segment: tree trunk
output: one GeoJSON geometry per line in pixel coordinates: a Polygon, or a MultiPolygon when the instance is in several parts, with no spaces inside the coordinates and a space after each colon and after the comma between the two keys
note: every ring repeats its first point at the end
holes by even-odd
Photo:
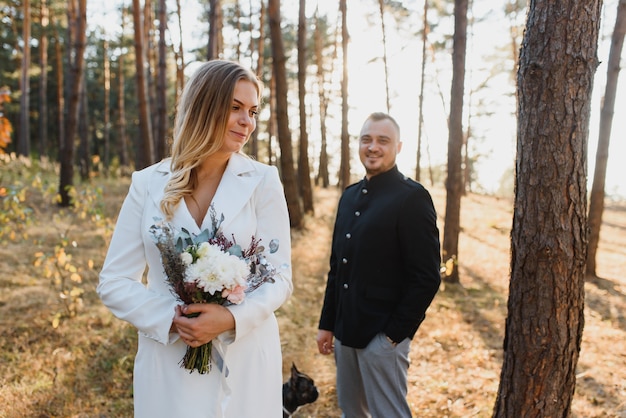
{"type": "Polygon", "coordinates": [[[111,87],[111,72],[109,54],[109,42],[105,39],[103,42],[103,64],[104,88],[103,92],[104,96],[103,122],[104,126],[103,133],[103,163],[105,170],[105,176],[108,172],[107,169],[109,168],[110,162],[110,155],[111,109],[110,103],[111,87]]]}
{"type": "Polygon", "coordinates": [[[68,50],[69,63],[68,92],[68,97],[65,102],[67,106],[65,124],[65,136],[61,137],[60,156],[60,183],[59,188],[60,206],[66,207],[72,205],[70,191],[73,186],[75,144],[74,144],[78,127],[80,92],[84,75],[84,53],[86,46],[86,0],[70,0],[68,10],[68,29],[70,42],[68,50]]]}
{"type": "MultiPolygon", "coordinates": [[[[256,41],[257,47],[252,49],[258,49],[256,68],[255,66],[255,72],[259,79],[263,80],[264,55],[265,37],[265,20],[266,10],[265,3],[263,0],[260,5],[259,18],[259,37],[256,41]]],[[[253,132],[249,142],[249,153],[253,158],[258,159],[259,153],[259,149],[258,138],[259,130],[258,128],[253,132]]],[[[249,37],[253,40],[252,33],[249,37]]],[[[253,41],[250,45],[254,45],[253,41]]],[[[251,8],[251,14],[252,12],[252,6],[251,8]]]]}
{"type": "Polygon", "coordinates": [[[347,25],[347,0],[340,0],[340,7],[342,23],[342,57],[343,61],[342,66],[341,93],[342,98],[341,111],[342,115],[341,122],[341,154],[339,178],[339,187],[342,189],[346,188],[351,182],[350,175],[350,138],[348,128],[348,112],[349,108],[348,99],[348,49],[349,37],[347,25]]]}
{"type": "MultiPolygon", "coordinates": [[[[321,138],[318,174],[316,178],[316,184],[320,185],[324,188],[329,187],[330,183],[329,175],[327,145],[326,118],[328,106],[328,99],[326,95],[326,84],[324,67],[323,50],[323,39],[319,16],[316,14],[316,28],[314,36],[315,53],[317,70],[320,120],[320,131],[321,138]]],[[[331,69],[330,73],[332,74],[333,63],[336,58],[337,46],[335,41],[334,55],[331,59],[331,69]]]]}
{"type": "Polygon", "coordinates": [[[422,48],[422,56],[420,80],[419,107],[418,124],[417,152],[416,157],[416,163],[415,180],[420,182],[421,178],[421,150],[423,126],[423,105],[425,81],[426,59],[429,29],[428,18],[428,0],[424,0],[423,19],[422,48]]]}
{"type": "Polygon", "coordinates": [[[46,0],[41,0],[40,7],[40,20],[41,30],[39,50],[40,64],[41,73],[40,77],[39,96],[39,131],[38,150],[40,158],[48,154],[48,108],[47,104],[48,76],[48,34],[47,32],[49,24],[49,11],[46,0]]]}
{"type": "Polygon", "coordinates": [[[458,263],[459,259],[458,248],[460,229],[460,209],[463,190],[462,153],[463,139],[463,108],[465,68],[467,21],[468,0],[455,0],[455,7],[454,11],[455,19],[453,54],[453,76],[451,90],[451,95],[449,125],[448,152],[446,188],[446,205],[443,240],[443,260],[449,268],[444,279],[448,283],[459,283],[458,263]]]}
{"type": "Polygon", "coordinates": [[[176,0],[176,15],[178,24],[179,36],[179,42],[177,50],[175,54],[177,68],[176,75],[176,86],[175,103],[178,103],[178,98],[180,93],[183,89],[185,80],[184,74],[185,66],[185,61],[183,43],[182,13],[181,3],[180,0],[176,0]]]}
{"type": "Polygon", "coordinates": [[[159,0],[158,6],[159,32],[158,58],[157,75],[157,98],[156,96],[157,118],[156,137],[157,161],[165,158],[168,154],[167,144],[168,124],[167,101],[167,68],[166,61],[167,57],[166,44],[167,17],[166,4],[166,0],[159,0]]]}
{"type": "Polygon", "coordinates": [[[307,32],[306,28],[307,24],[306,15],[306,0],[300,0],[299,5],[298,44],[298,84],[299,106],[300,134],[298,165],[298,179],[300,195],[302,199],[303,209],[305,213],[314,213],[313,196],[310,169],[308,151],[308,140],[307,123],[306,104],[305,100],[306,92],[307,54],[307,40],[306,36],[307,32]]]}
{"type": "Polygon", "coordinates": [[[222,21],[221,0],[209,0],[209,36],[207,48],[207,60],[219,59],[223,48],[221,35],[222,29],[222,21]]]}
{"type": "Polygon", "coordinates": [[[17,150],[19,155],[26,156],[30,156],[30,102],[29,98],[30,92],[30,77],[31,49],[30,45],[31,35],[31,15],[30,0],[23,0],[23,17],[22,38],[23,42],[21,66],[20,88],[21,92],[20,105],[20,121],[19,138],[17,144],[17,150]]]}
{"type": "Polygon", "coordinates": [[[83,77],[82,81],[82,85],[80,93],[79,106],[78,134],[79,142],[79,173],[80,177],[83,182],[88,180],[91,167],[90,160],[90,142],[89,138],[88,107],[86,77],[83,77]]]}
{"type": "Polygon", "coordinates": [[[276,128],[277,124],[276,117],[276,95],[275,82],[276,76],[274,70],[271,71],[270,84],[269,102],[270,114],[268,119],[267,128],[268,137],[267,144],[267,164],[273,165],[273,139],[276,135],[276,128]]]}
{"type": "Polygon", "coordinates": [[[384,16],[384,6],[385,0],[379,0],[379,10],[381,22],[382,39],[383,53],[384,75],[386,98],[386,107],[387,113],[390,113],[391,109],[390,101],[389,84],[388,64],[387,59],[387,45],[385,25],[384,16]]]}
{"type": "Polygon", "coordinates": [[[234,15],[236,34],[235,56],[235,60],[239,62],[241,61],[241,35],[242,31],[241,18],[241,9],[238,1],[236,1],[234,6],[235,8],[234,15]]]}
{"type": "MultiPolygon", "coordinates": [[[[120,166],[124,167],[128,167],[130,163],[128,137],[126,129],[125,95],[125,73],[124,69],[125,65],[125,54],[121,53],[118,58],[118,99],[117,103],[118,111],[118,132],[119,138],[118,147],[118,151],[120,158],[120,166]]],[[[126,16],[125,8],[121,7],[121,32],[123,35],[124,32],[126,16]]],[[[122,35],[120,40],[124,39],[122,35]]]]}
{"type": "Polygon", "coordinates": [[[280,153],[281,171],[289,213],[291,226],[299,230],[303,225],[303,214],[299,198],[293,159],[292,141],[288,116],[288,94],[285,64],[285,56],[281,31],[280,0],[268,0],[268,13],[273,62],[273,69],[275,77],[276,116],[280,153]]]}
{"type": "Polygon", "coordinates": [[[154,144],[149,103],[146,67],[145,38],[143,33],[142,14],[142,10],[139,0],[132,0],[133,8],[134,33],[135,51],[137,93],[139,109],[140,139],[139,153],[136,157],[136,168],[141,169],[150,165],[155,161],[154,144]]]}
{"type": "Polygon", "coordinates": [[[503,368],[493,417],[569,417],[576,382],[576,372],[584,321],[584,273],[587,239],[586,199],[586,166],[590,103],[594,72],[598,62],[596,56],[602,1],[591,3],[574,0],[565,0],[558,3],[531,1],[520,55],[517,81],[518,113],[518,131],[514,215],[511,236],[511,276],[505,334],[503,368]]]}
{"type": "Polygon", "coordinates": [[[144,41],[145,77],[147,89],[148,108],[150,112],[153,144],[153,161],[157,161],[160,147],[159,140],[157,135],[158,123],[158,112],[156,100],[157,96],[155,82],[157,69],[157,49],[154,44],[154,25],[155,17],[154,13],[153,0],[144,0],[143,13],[143,31],[144,41]]]}
{"type": "Polygon", "coordinates": [[[607,67],[607,80],[603,102],[602,102],[596,158],[592,188],[590,195],[589,219],[589,239],[586,266],[586,275],[596,278],[596,258],[599,241],[605,197],[605,184],[609,150],[610,141],[620,66],[621,55],[626,31],[626,0],[619,0],[615,25],[612,37],[607,67]]]}
{"type": "Polygon", "coordinates": [[[256,67],[256,73],[259,78],[263,79],[262,75],[263,75],[265,63],[264,61],[265,47],[265,31],[266,27],[265,22],[266,21],[267,9],[263,0],[260,7],[259,26],[259,38],[257,41],[258,57],[256,67]]]}
{"type": "MultiPolygon", "coordinates": [[[[65,133],[65,117],[64,113],[65,105],[65,97],[64,93],[65,89],[65,83],[64,76],[65,70],[63,64],[63,56],[60,38],[60,33],[59,35],[57,27],[52,21],[52,26],[55,32],[55,51],[56,77],[57,113],[58,137],[58,148],[60,152],[63,148],[65,133]]],[[[59,161],[62,159],[61,155],[59,155],[59,161]]]]}

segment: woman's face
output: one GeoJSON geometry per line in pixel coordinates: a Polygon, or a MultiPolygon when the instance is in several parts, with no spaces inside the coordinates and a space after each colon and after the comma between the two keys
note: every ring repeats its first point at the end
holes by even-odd
{"type": "Polygon", "coordinates": [[[240,151],[256,127],[256,117],[258,110],[258,93],[256,87],[252,82],[245,80],[239,80],[235,87],[233,100],[225,134],[224,142],[221,149],[222,152],[231,153],[240,151]]]}

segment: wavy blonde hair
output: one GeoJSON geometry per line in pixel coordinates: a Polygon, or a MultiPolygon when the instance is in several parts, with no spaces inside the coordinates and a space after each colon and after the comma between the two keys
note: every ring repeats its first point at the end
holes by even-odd
{"type": "Polygon", "coordinates": [[[212,60],[201,65],[186,83],[180,98],[174,125],[171,164],[172,175],[164,189],[164,196],[160,204],[162,210],[168,220],[172,217],[175,209],[183,197],[192,193],[197,184],[197,169],[206,158],[215,153],[222,147],[233,102],[235,85],[241,80],[252,82],[255,86],[260,100],[262,93],[262,85],[254,73],[237,63],[224,60],[212,60]]]}

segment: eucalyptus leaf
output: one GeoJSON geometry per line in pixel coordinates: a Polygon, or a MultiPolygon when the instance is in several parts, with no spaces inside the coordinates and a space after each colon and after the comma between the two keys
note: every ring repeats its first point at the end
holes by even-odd
{"type": "Polygon", "coordinates": [[[227,252],[232,255],[236,256],[240,258],[243,258],[243,251],[240,245],[239,244],[235,244],[228,248],[227,252]]]}

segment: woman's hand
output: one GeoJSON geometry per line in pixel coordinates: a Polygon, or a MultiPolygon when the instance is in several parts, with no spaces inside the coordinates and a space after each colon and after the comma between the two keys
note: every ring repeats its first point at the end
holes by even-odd
{"type": "Polygon", "coordinates": [[[235,328],[235,321],[233,316],[228,309],[218,304],[207,303],[205,304],[194,304],[177,306],[173,322],[182,340],[188,345],[192,347],[197,347],[207,343],[215,338],[221,333],[235,328]],[[197,313],[197,316],[189,317],[189,316],[197,313]]]}

